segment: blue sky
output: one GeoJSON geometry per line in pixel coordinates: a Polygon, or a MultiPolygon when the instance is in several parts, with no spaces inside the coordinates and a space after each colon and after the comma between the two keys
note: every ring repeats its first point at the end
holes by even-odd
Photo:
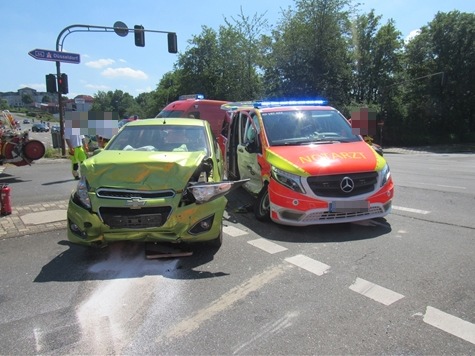
{"type": "MultiPolygon", "coordinates": [[[[0,70],[0,92],[15,91],[23,87],[30,87],[40,91],[46,91],[45,74],[56,73],[55,62],[33,59],[27,52],[37,48],[55,50],[59,33],[66,27],[77,24],[112,27],[116,21],[123,21],[130,29],[139,24],[150,30],[177,32],[179,52],[185,50],[192,36],[200,34],[204,25],[216,30],[225,23],[223,18],[237,17],[242,9],[245,15],[252,18],[254,14],[264,14],[271,25],[280,17],[281,10],[294,5],[294,0],[203,0],[199,1],[187,0],[164,1],[160,0],[109,1],[85,0],[80,1],[28,0],[0,0],[0,37],[1,41],[0,70]]],[[[146,47],[135,47],[133,32],[126,37],[119,37],[114,32],[79,32],[68,34],[64,39],[63,51],[80,54],[80,64],[61,63],[61,71],[69,75],[69,98],[81,94],[94,95],[98,91],[121,90],[134,96],[154,90],[164,74],[172,70],[178,56],[167,52],[167,35],[158,33],[145,33],[146,47]]],[[[454,0],[441,2],[432,0],[360,0],[359,10],[366,13],[374,8],[376,15],[383,15],[383,24],[390,18],[394,19],[396,27],[405,37],[415,30],[431,21],[436,13],[456,10],[475,13],[475,0],[454,0]]]]}

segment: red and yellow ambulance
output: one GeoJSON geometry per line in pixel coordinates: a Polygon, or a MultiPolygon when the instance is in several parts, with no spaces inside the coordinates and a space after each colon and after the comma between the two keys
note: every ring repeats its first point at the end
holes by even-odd
{"type": "Polygon", "coordinates": [[[341,113],[321,100],[300,101],[268,101],[224,104],[222,108],[228,111],[231,120],[226,137],[226,169],[228,180],[250,179],[244,186],[246,190],[257,197],[254,210],[257,219],[262,220],[270,219],[278,224],[297,226],[320,224],[351,222],[383,217],[390,213],[394,189],[389,167],[385,159],[351,129],[351,125],[341,113]]]}

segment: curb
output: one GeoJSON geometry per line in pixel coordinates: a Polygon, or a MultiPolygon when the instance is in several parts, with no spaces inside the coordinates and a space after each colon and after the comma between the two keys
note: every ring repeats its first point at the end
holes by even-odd
{"type": "Polygon", "coordinates": [[[60,200],[62,201],[39,203],[12,209],[12,214],[4,216],[0,216],[0,240],[3,239],[56,230],[66,228],[66,220],[64,217],[67,210],[68,200],[60,200]]]}

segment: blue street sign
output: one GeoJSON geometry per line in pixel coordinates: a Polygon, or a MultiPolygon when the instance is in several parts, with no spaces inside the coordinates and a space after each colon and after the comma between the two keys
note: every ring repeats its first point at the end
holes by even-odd
{"type": "Polygon", "coordinates": [[[80,55],[75,53],[62,52],[42,49],[35,49],[27,53],[31,56],[36,59],[40,60],[65,62],[69,63],[80,64],[80,55]]]}

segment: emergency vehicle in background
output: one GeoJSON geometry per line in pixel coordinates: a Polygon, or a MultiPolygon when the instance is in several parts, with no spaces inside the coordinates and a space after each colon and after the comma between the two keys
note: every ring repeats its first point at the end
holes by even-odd
{"type": "Polygon", "coordinates": [[[190,95],[184,95],[180,96],[178,101],[175,101],[167,105],[156,117],[159,118],[165,117],[176,118],[193,118],[205,120],[210,123],[212,131],[217,138],[220,133],[223,121],[227,113],[221,109],[221,106],[226,103],[226,101],[205,99],[203,94],[192,94],[190,95]]]}
{"type": "Polygon", "coordinates": [[[4,110],[0,119],[0,166],[7,163],[19,166],[30,165],[32,161],[37,160],[43,157],[45,153],[45,146],[41,141],[29,139],[29,135],[28,131],[21,131],[20,127],[14,119],[12,114],[8,110],[4,110]]]}
{"type": "Polygon", "coordinates": [[[227,132],[223,132],[226,141],[225,152],[227,178],[231,180],[250,179],[243,187],[257,198],[254,207],[255,216],[259,220],[271,220],[282,225],[301,226],[321,224],[352,222],[387,216],[390,212],[394,189],[389,167],[383,156],[379,154],[359,135],[353,133],[350,123],[339,111],[320,100],[307,100],[305,101],[278,101],[234,103],[225,104],[222,108],[228,111],[231,120],[227,132]]]}

